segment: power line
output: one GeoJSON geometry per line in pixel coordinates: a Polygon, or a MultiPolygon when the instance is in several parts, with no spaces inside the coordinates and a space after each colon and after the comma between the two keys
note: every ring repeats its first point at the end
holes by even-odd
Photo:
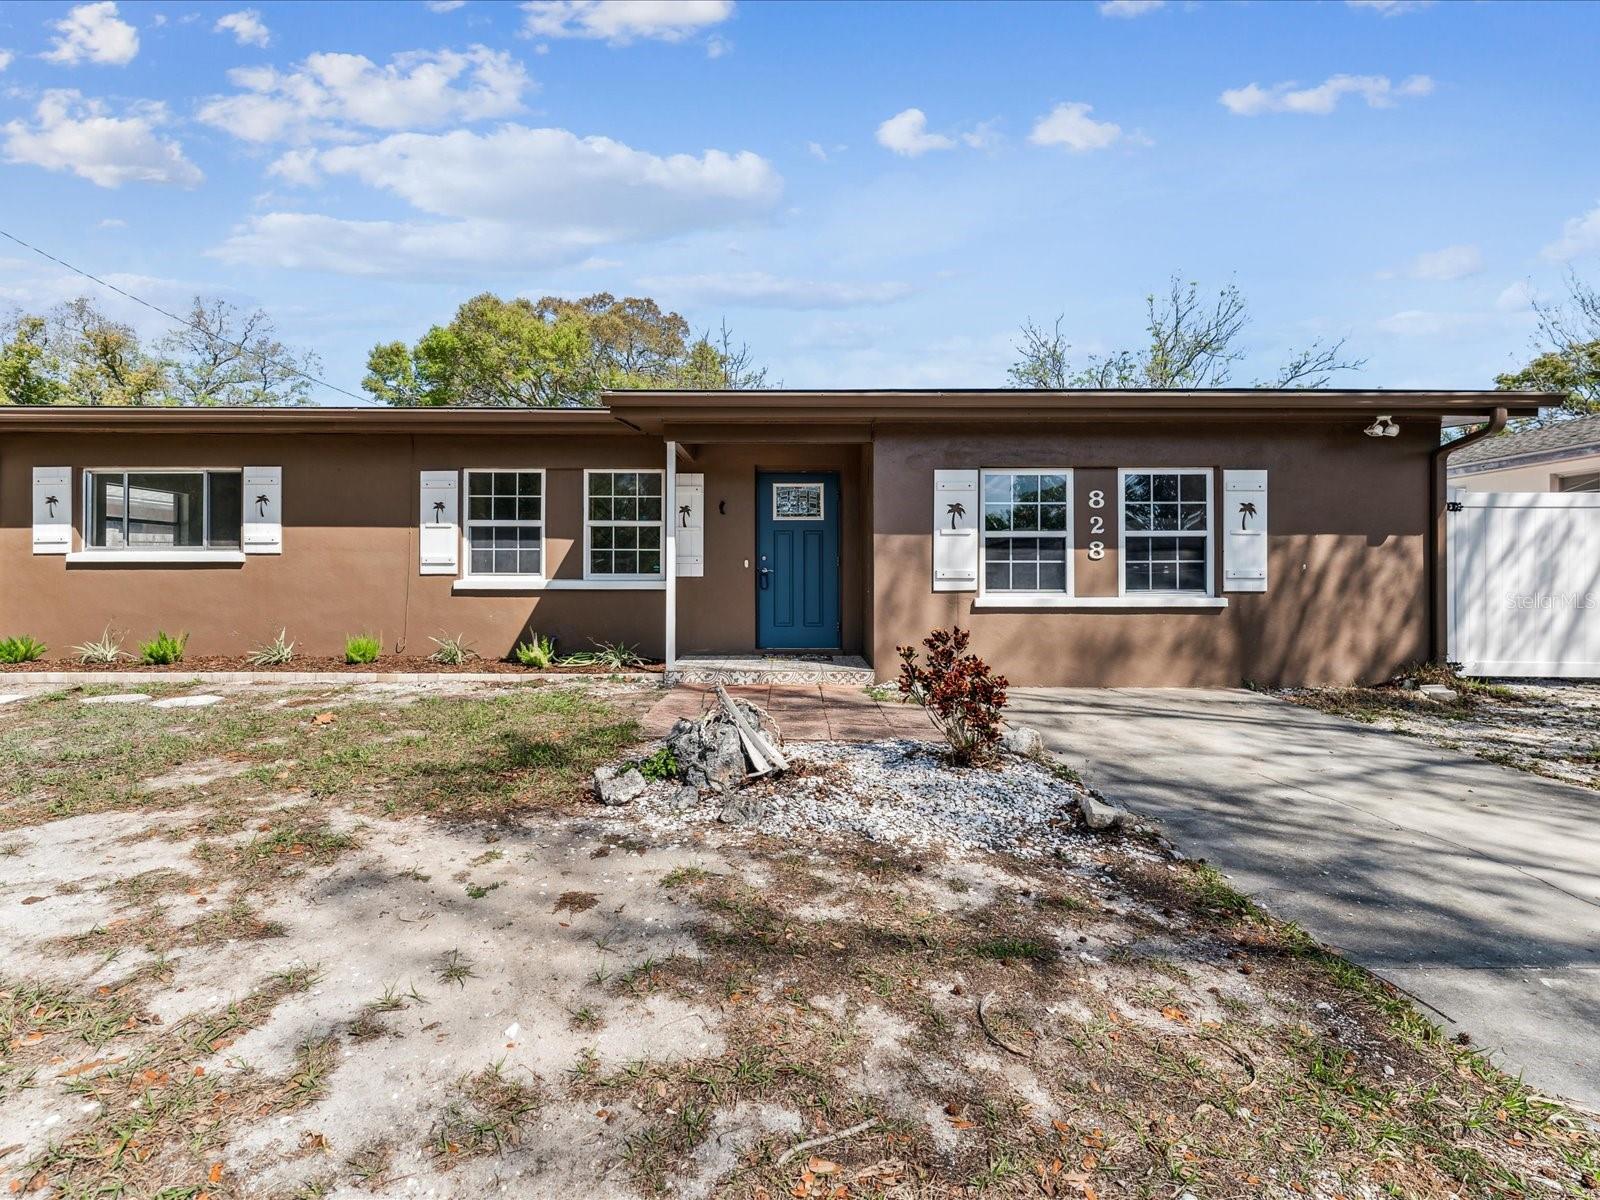
{"type": "Polygon", "coordinates": [[[0,228],[1,236],[59,266],[175,322],[186,326],[210,338],[228,345],[264,363],[270,363],[287,373],[334,391],[365,405],[369,400],[287,363],[272,359],[240,342],[224,337],[187,318],[174,313],[53,255],[0,228]]]}

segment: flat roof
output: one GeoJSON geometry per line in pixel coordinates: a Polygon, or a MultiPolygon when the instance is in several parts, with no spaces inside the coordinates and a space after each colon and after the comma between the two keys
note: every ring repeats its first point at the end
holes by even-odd
{"type": "Polygon", "coordinates": [[[257,430],[269,432],[515,433],[535,426],[575,434],[661,433],[669,426],[872,426],[882,424],[1075,421],[1088,419],[1163,420],[1186,417],[1285,420],[1383,414],[1437,418],[1453,425],[1487,420],[1494,408],[1504,407],[1511,416],[1528,416],[1563,402],[1561,394],[1540,392],[1329,389],[1220,388],[1176,390],[886,389],[622,390],[605,392],[603,406],[562,408],[345,406],[341,407],[213,407],[0,406],[0,431],[25,432],[211,432],[257,430]]]}

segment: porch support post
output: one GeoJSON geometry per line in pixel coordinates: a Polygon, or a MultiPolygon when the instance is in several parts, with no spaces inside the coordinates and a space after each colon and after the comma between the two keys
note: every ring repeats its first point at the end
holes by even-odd
{"type": "Polygon", "coordinates": [[[669,440],[664,444],[666,457],[664,506],[665,528],[664,561],[665,575],[665,669],[670,672],[675,665],[677,641],[676,626],[676,590],[677,562],[676,531],[678,522],[674,519],[678,508],[676,492],[677,480],[677,442],[669,440]]]}

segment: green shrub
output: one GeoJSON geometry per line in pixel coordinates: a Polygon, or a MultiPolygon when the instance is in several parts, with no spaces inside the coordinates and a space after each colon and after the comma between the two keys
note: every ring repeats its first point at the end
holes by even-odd
{"type": "Polygon", "coordinates": [[[538,669],[547,669],[555,662],[555,644],[553,639],[544,635],[534,634],[531,640],[519,642],[515,648],[513,654],[517,662],[526,667],[538,669]]]}
{"type": "Polygon", "coordinates": [[[263,667],[285,665],[293,659],[295,643],[286,640],[286,629],[282,629],[273,640],[258,647],[247,657],[248,664],[255,667],[263,667]]]}
{"type": "Polygon", "coordinates": [[[111,665],[128,656],[122,651],[120,639],[111,634],[109,626],[104,629],[100,639],[78,645],[72,648],[81,664],[111,665]]]}
{"type": "Polygon", "coordinates": [[[344,653],[346,664],[358,665],[375,663],[381,655],[382,647],[379,638],[369,635],[351,635],[346,638],[344,653]]]}
{"type": "Polygon", "coordinates": [[[661,746],[656,751],[637,762],[636,767],[646,779],[659,781],[670,781],[679,777],[679,764],[673,751],[669,746],[661,746]]]}
{"type": "Polygon", "coordinates": [[[595,650],[575,653],[560,659],[562,665],[583,666],[598,666],[617,670],[644,665],[645,660],[638,654],[635,648],[624,643],[595,642],[595,650]]]}
{"type": "Polygon", "coordinates": [[[184,656],[188,634],[183,632],[175,637],[159,630],[153,638],[139,645],[139,660],[148,665],[170,665],[180,663],[184,656]]]}
{"type": "Polygon", "coordinates": [[[429,656],[431,661],[452,666],[460,666],[477,656],[475,652],[466,642],[464,634],[459,634],[454,637],[430,638],[438,647],[434,653],[429,656]]]}
{"type": "Polygon", "coordinates": [[[0,663],[13,664],[32,662],[43,657],[48,648],[45,644],[28,635],[0,639],[0,663]]]}

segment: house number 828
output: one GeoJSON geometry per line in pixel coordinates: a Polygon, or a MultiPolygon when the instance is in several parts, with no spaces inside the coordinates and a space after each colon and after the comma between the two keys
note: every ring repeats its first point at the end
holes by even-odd
{"type": "Polygon", "coordinates": [[[1093,561],[1098,561],[1104,558],[1105,554],[1105,544],[1101,541],[1096,540],[1089,542],[1087,550],[1087,557],[1093,561]]]}

